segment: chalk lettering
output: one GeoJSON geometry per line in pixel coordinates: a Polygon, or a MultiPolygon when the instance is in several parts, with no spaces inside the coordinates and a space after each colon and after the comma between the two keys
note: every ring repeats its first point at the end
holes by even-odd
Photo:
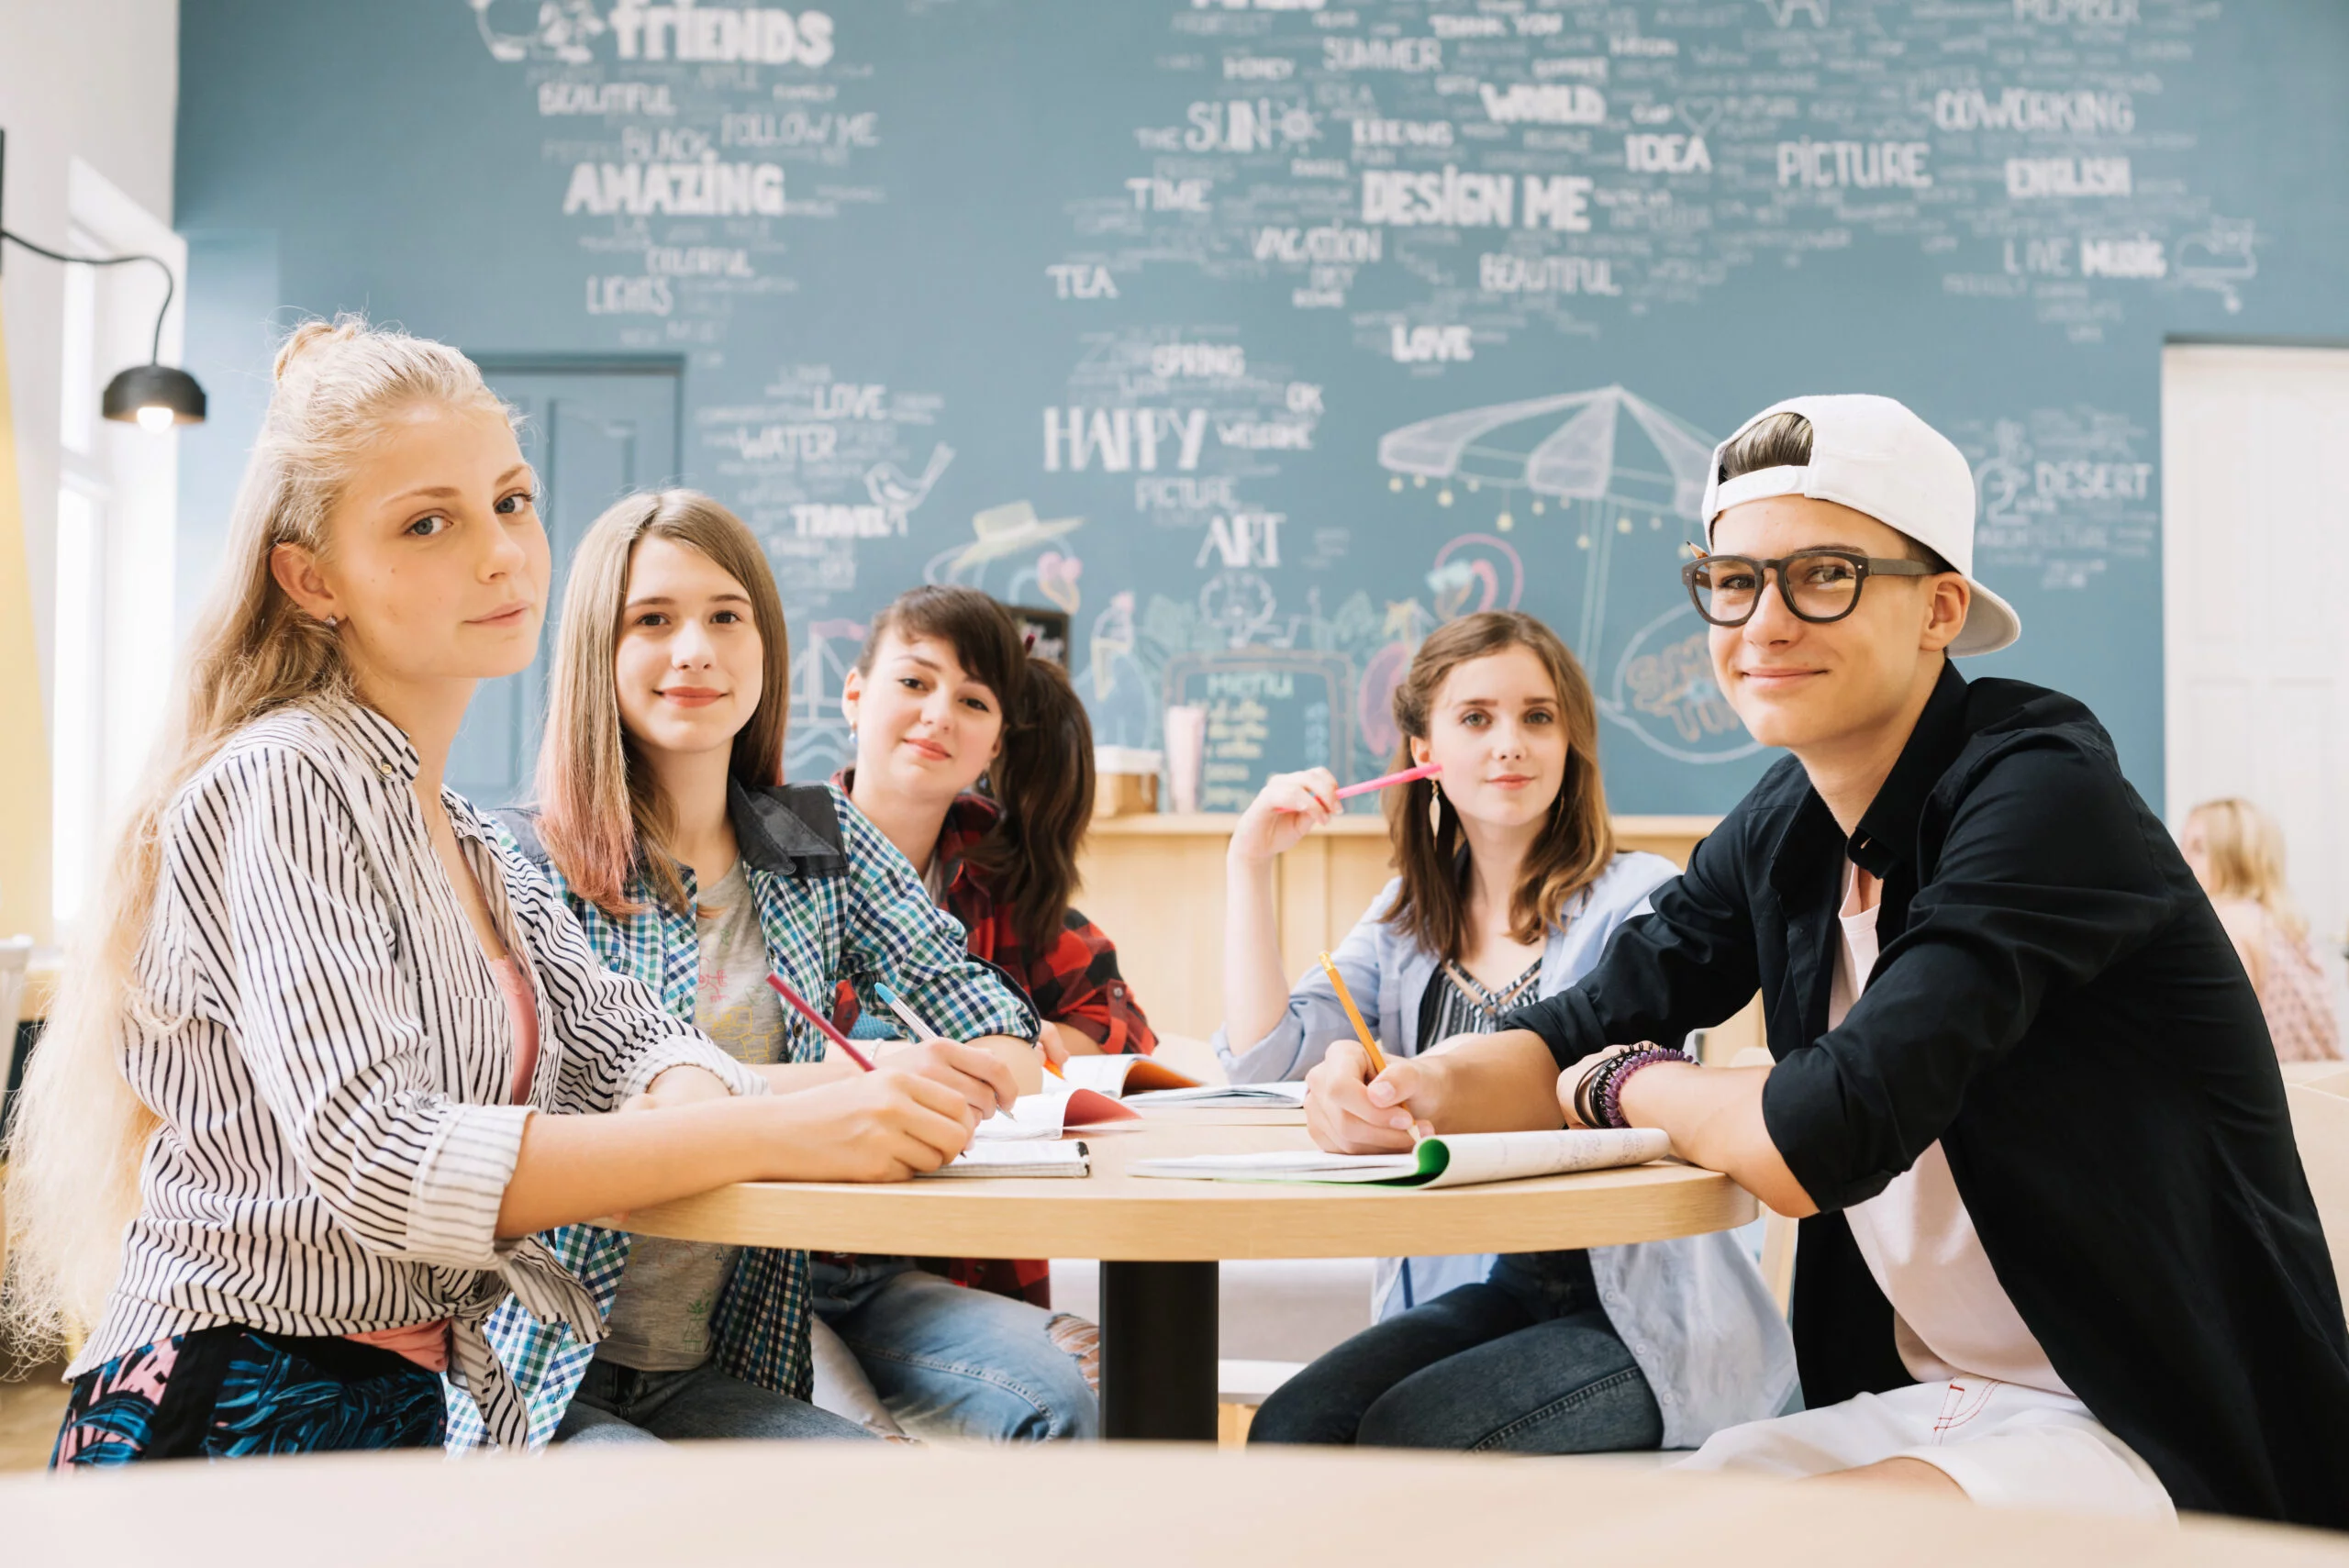
{"type": "Polygon", "coordinates": [[[810,10],[795,15],[787,10],[695,6],[690,0],[679,5],[649,6],[624,0],[608,16],[619,60],[677,61],[686,62],[795,64],[814,67],[827,63],[834,55],[833,20],[827,13],[810,10]]]}
{"type": "Polygon", "coordinates": [[[2130,195],[2132,190],[2131,161],[2127,156],[2088,157],[2009,158],[2005,164],[2007,193],[2011,199],[2021,199],[2130,195]]]}
{"type": "Polygon", "coordinates": [[[1132,196],[1136,210],[1188,212],[1203,214],[1210,210],[1207,195],[1213,183],[1206,178],[1168,179],[1155,176],[1128,178],[1123,183],[1132,196]]]}
{"type": "Polygon", "coordinates": [[[790,506],[796,536],[809,539],[850,539],[901,536],[907,532],[907,514],[902,510],[872,504],[842,504],[806,503],[790,506]]]}
{"type": "Polygon", "coordinates": [[[1285,57],[1266,56],[1227,55],[1223,59],[1223,76],[1226,81],[1281,82],[1290,79],[1294,72],[1296,61],[1285,57]]]}
{"type": "Polygon", "coordinates": [[[1631,133],[1625,138],[1626,168],[1635,172],[1692,173],[1711,172],[1712,164],[1703,135],[1631,133]]]}
{"type": "Polygon", "coordinates": [[[668,278],[657,276],[614,275],[586,278],[586,310],[589,315],[646,315],[666,317],[674,309],[674,296],[668,278]]]}
{"type": "Polygon", "coordinates": [[[1391,354],[1397,362],[1465,361],[1475,358],[1470,329],[1467,326],[1422,326],[1408,328],[1398,322],[1391,328],[1391,354]]]}
{"type": "Polygon", "coordinates": [[[1525,183],[1524,228],[1546,228],[1552,231],[1587,232],[1593,225],[1588,211],[1595,182],[1587,176],[1575,175],[1541,176],[1528,175],[1525,183]]]}
{"type": "Polygon", "coordinates": [[[1602,123],[1606,117],[1606,95],[1594,87],[1578,83],[1512,83],[1503,92],[1488,83],[1479,84],[1479,94],[1489,119],[1501,124],[1592,125],[1602,123]]]}
{"type": "Polygon", "coordinates": [[[1279,566],[1278,529],[1287,514],[1274,512],[1238,512],[1213,517],[1195,561],[1195,566],[1207,567],[1211,556],[1219,557],[1224,569],[1279,566]]]}
{"type": "Polygon", "coordinates": [[[1478,286],[1488,293],[1514,293],[1614,295],[1622,292],[1612,277],[1610,259],[1578,256],[1529,256],[1488,252],[1479,256],[1478,286]]]}
{"type": "Polygon", "coordinates": [[[2126,26],[2140,21],[2139,0],[2014,0],[2015,20],[2047,25],[2126,26]]]}
{"type": "Polygon", "coordinates": [[[1442,44],[1433,38],[1375,39],[1332,37],[1324,39],[1324,65],[1329,71],[1341,72],[1382,70],[1412,72],[1434,72],[1442,68],[1442,44]]]}
{"type": "Polygon", "coordinates": [[[1219,444],[1244,450],[1308,450],[1312,449],[1313,424],[1308,422],[1286,420],[1239,420],[1219,422],[1215,428],[1219,444]]]}
{"type": "Polygon", "coordinates": [[[1807,138],[1776,144],[1778,184],[1782,187],[1820,188],[1841,187],[1873,188],[1889,186],[1920,189],[1932,187],[1933,178],[1925,166],[1931,145],[1922,141],[1863,142],[1844,140],[1814,141],[1807,138]]]}
{"type": "Polygon", "coordinates": [[[542,82],[538,88],[539,111],[542,117],[634,115],[672,117],[676,112],[668,83],[601,83],[567,81],[542,82]]]}
{"type": "Polygon", "coordinates": [[[1241,345],[1176,342],[1153,345],[1151,359],[1152,374],[1162,379],[1240,377],[1246,374],[1245,351],[1241,345]]]}
{"type": "Polygon", "coordinates": [[[1161,477],[1137,478],[1134,482],[1137,510],[1205,511],[1214,508],[1234,509],[1240,506],[1233,478],[1228,475],[1208,475],[1192,477],[1161,477]]]}
{"type": "Polygon", "coordinates": [[[1277,143],[1310,142],[1319,134],[1315,115],[1301,105],[1277,106],[1266,98],[1193,102],[1186,110],[1190,126],[1183,137],[1186,149],[1192,151],[1225,150],[1244,153],[1268,149],[1277,143]]]}
{"type": "Polygon", "coordinates": [[[2159,279],[2167,276],[2168,268],[2164,241],[2142,233],[2131,238],[2083,238],[2081,241],[2081,272],[2085,276],[2138,279],[2159,279]]]}
{"type": "Polygon", "coordinates": [[[782,216],[785,210],[785,174],[782,166],[773,163],[721,162],[713,157],[696,163],[627,162],[621,164],[580,162],[573,166],[562,209],[566,217],[582,211],[594,216],[667,214],[682,216],[782,216]]]}
{"type": "Polygon", "coordinates": [[[1290,227],[1266,227],[1258,228],[1252,247],[1255,260],[1297,263],[1312,262],[1357,265],[1379,261],[1383,253],[1383,233],[1378,230],[1336,225],[1311,228],[1290,227]]]}
{"type": "Polygon", "coordinates": [[[1115,299],[1119,296],[1113,279],[1107,266],[1088,263],[1060,263],[1048,265],[1044,271],[1054,285],[1057,298],[1086,300],[1115,299]]]}
{"type": "Polygon", "coordinates": [[[1363,172],[1361,221],[1367,224],[1468,228],[1511,227],[1516,182],[1513,175],[1464,172],[1448,163],[1441,172],[1369,171],[1363,172]]]}
{"type": "Polygon", "coordinates": [[[836,147],[841,149],[865,149],[878,147],[877,115],[871,111],[853,114],[793,109],[782,113],[730,112],[720,117],[720,144],[732,147],[766,148],[836,147]]]}
{"type": "Polygon", "coordinates": [[[1375,118],[1355,118],[1352,123],[1353,143],[1356,148],[1383,147],[1418,147],[1447,149],[1454,145],[1454,126],[1451,120],[1424,121],[1375,118]]]}
{"type": "Polygon", "coordinates": [[[1991,130],[2076,134],[2128,134],[2135,128],[2132,95],[2121,91],[2049,91],[2009,87],[1991,97],[1979,88],[1942,89],[1934,96],[1934,120],[1938,128],[1953,131],[1991,130]]]}
{"type": "Polygon", "coordinates": [[[829,424],[778,423],[766,425],[755,431],[739,426],[733,434],[732,443],[745,461],[792,463],[802,462],[822,462],[834,456],[838,449],[838,431],[829,424]]]}
{"type": "Polygon", "coordinates": [[[1105,473],[1150,472],[1159,469],[1162,442],[1171,436],[1175,443],[1174,466],[1180,472],[1197,468],[1208,428],[1208,413],[1206,409],[1087,408],[1074,406],[1043,410],[1044,472],[1084,472],[1097,464],[1105,473]]]}
{"type": "Polygon", "coordinates": [[[747,250],[740,248],[655,246],[646,249],[646,269],[649,273],[681,276],[718,276],[747,278],[756,275],[747,250]]]}

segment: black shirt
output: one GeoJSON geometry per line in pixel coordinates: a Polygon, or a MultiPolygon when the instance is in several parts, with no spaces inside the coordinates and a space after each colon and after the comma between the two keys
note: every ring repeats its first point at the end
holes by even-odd
{"type": "Polygon", "coordinates": [[[1774,1058],[1762,1105],[1770,1138],[1821,1214],[1801,1222],[1793,1326],[1807,1401],[1815,1407],[1912,1382],[1894,1351],[1890,1312],[1838,1211],[1876,1195],[1938,1139],[1996,1275],[2067,1387],[2154,1469],[2180,1507],[2349,1528],[2349,1346],[2339,1290],[2290,1129],[2280,1073],[2254,993],[2212,908],[2163,826],[2122,777],[2109,735],[2076,699],[2009,680],[1965,681],[1946,668],[1898,761],[1848,841],[1794,758],[1773,767],[1582,982],[1504,1020],[1540,1032],[1563,1067],[1612,1042],[1670,1040],[1724,1020],[1760,987],[1774,1058]],[[1842,1027],[1826,1028],[1845,857],[1883,879],[1879,959],[1842,1027]]]}

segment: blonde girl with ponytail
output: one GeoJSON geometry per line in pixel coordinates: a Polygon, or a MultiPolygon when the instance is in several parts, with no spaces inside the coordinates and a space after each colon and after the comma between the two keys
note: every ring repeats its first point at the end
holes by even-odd
{"type": "Polygon", "coordinates": [[[528,1420],[480,1326],[510,1291],[536,1316],[596,1336],[594,1304],[533,1236],[546,1228],[746,1179],[891,1179],[935,1167],[964,1147],[975,1114],[963,1095],[895,1073],[783,1095],[596,960],[568,911],[440,778],[473,686],[529,664],[542,620],[550,554],[509,414],[457,350],[350,318],[300,328],[278,355],[275,387],[236,502],[218,587],[186,651],[182,707],[128,815],[103,898],[69,963],[60,1006],[31,1061],[8,1151],[8,1317],[33,1343],[81,1340],[53,1463],[98,1465],[163,1457],[438,1444],[443,1432],[442,1372],[476,1404],[493,1440],[519,1446],[528,1420]],[[605,1116],[642,1096],[664,1108],[605,1116]]]}

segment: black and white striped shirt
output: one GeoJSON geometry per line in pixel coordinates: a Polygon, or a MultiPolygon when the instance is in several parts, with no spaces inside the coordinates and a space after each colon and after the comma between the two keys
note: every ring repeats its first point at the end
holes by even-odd
{"type": "Polygon", "coordinates": [[[145,1343],[216,1324],[324,1336],[456,1318],[454,1377],[480,1401],[491,1434],[521,1445],[522,1412],[478,1325],[510,1288],[540,1318],[562,1318],[589,1340],[601,1329],[593,1304],[535,1240],[497,1241],[495,1222],[531,1113],[609,1111],[673,1064],[703,1065],[741,1095],[765,1092],[765,1081],[662,1010],[645,985],[603,969],[562,902],[451,792],[442,801],[510,951],[531,972],[541,1044],[527,1104],[509,1104],[517,1044],[505,996],[429,841],[411,789],[419,761],[401,729],[363,706],[324,696],[264,717],[237,733],[173,800],[164,819],[157,896],[137,963],[150,1015],[125,1018],[120,1058],[131,1086],[163,1122],[144,1151],[140,1213],[126,1235],[122,1273],[71,1376],[145,1343]]]}

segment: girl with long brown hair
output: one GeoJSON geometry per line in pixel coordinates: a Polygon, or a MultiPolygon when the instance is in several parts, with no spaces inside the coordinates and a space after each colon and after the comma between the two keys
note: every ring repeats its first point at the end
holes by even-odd
{"type": "MultiPolygon", "coordinates": [[[[1394,697],[1398,770],[1438,763],[1440,774],[1387,791],[1385,805],[1397,875],[1332,956],[1386,1054],[1406,1059],[1495,1029],[1505,1011],[1572,984],[1674,868],[1656,855],[1617,851],[1598,769],[1597,703],[1576,660],[1547,626],[1523,613],[1487,611],[1444,625],[1422,642],[1394,697]]],[[[1251,1440],[1556,1452],[1693,1446],[1716,1428],[1775,1413],[1793,1389],[1792,1345],[1757,1271],[1732,1236],[1553,1253],[1384,1260],[1378,1274],[1375,1324],[1309,1365],[1269,1397],[1251,1428],[1251,1440]]],[[[1272,777],[1235,828],[1228,857],[1225,1024],[1215,1043],[1235,1081],[1297,1080],[1324,1062],[1368,1063],[1330,982],[1317,964],[1292,989],[1281,973],[1271,862],[1337,813],[1336,778],[1319,769],[1272,777]]]]}
{"type": "MultiPolygon", "coordinates": [[[[970,1043],[893,1041],[875,1051],[879,1061],[958,1090],[983,1110],[1041,1079],[1034,1015],[1011,985],[965,951],[960,929],[933,906],[913,867],[838,787],[782,780],[790,682],[785,615],[760,543],[737,516],[706,495],[681,489],[622,499],[593,524],[574,558],[560,628],[534,808],[500,814],[518,848],[540,864],[607,965],[644,981],[675,1017],[691,1020],[790,1101],[859,1073],[789,1015],[765,982],[772,973],[811,999],[893,990],[938,1029],[970,1043]]],[[[807,1252],[685,1243],[573,1225],[546,1240],[589,1284],[609,1332],[592,1349],[509,1301],[493,1318],[489,1334],[527,1390],[536,1429],[566,1442],[841,1436],[860,1429],[807,1403],[816,1381],[819,1275],[807,1252]]],[[[933,1434],[1008,1439],[1089,1435],[1096,1402],[1073,1355],[1054,1344],[1046,1313],[921,1274],[893,1295],[891,1324],[919,1353],[869,1363],[874,1392],[908,1428],[933,1434]]],[[[459,1413],[457,1441],[474,1436],[459,1413]]]]}
{"type": "Polygon", "coordinates": [[[572,917],[441,776],[473,687],[529,664],[542,619],[550,552],[507,410],[455,350],[354,320],[299,328],[278,354],[275,385],[236,502],[217,588],[188,647],[182,707],[123,829],[104,906],[84,931],[29,1073],[8,1147],[9,1317],[35,1342],[80,1340],[54,1463],[106,1464],[164,1457],[439,1444],[444,1371],[461,1391],[452,1400],[506,1446],[527,1440],[523,1403],[481,1327],[507,1293],[592,1342],[602,1328],[584,1290],[534,1236],[548,1228],[748,1179],[889,1179],[936,1167],[963,1148],[976,1119],[963,1094],[898,1072],[785,1096],[597,961],[572,917]],[[716,1102],[610,1117],[638,1095],[716,1102]]]}

